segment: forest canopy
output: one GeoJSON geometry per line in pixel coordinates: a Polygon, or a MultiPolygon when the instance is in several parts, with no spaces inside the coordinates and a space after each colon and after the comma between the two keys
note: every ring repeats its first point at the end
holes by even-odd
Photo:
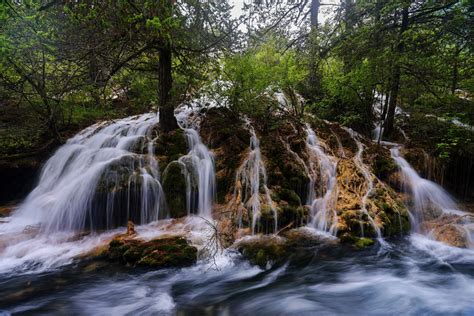
{"type": "Polygon", "coordinates": [[[162,0],[116,1],[70,1],[66,0],[24,1],[5,0],[0,5],[0,105],[4,114],[4,123],[21,117],[24,123],[21,128],[9,128],[1,140],[6,155],[51,139],[62,140],[68,131],[100,119],[159,109],[161,126],[165,132],[178,128],[173,113],[177,105],[206,91],[219,94],[233,111],[250,116],[262,116],[279,108],[265,97],[281,91],[296,101],[290,114],[296,117],[309,113],[353,128],[368,136],[376,126],[383,125],[382,139],[396,139],[410,123],[409,135],[425,142],[440,156],[447,159],[456,151],[472,152],[472,126],[474,122],[474,108],[472,98],[474,90],[473,71],[474,5],[471,1],[343,0],[339,1],[299,0],[247,1],[236,15],[231,1],[162,0]],[[425,126],[424,121],[434,121],[430,126],[442,125],[442,135],[425,126]],[[409,120],[396,121],[398,112],[410,113],[409,120]],[[299,104],[299,95],[305,100],[299,104]]]}

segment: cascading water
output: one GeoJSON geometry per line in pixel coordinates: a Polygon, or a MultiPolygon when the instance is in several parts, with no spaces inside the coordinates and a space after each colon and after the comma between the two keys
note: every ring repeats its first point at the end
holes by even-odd
{"type": "MultiPolygon", "coordinates": [[[[364,163],[362,157],[365,146],[360,140],[361,136],[359,135],[353,130],[349,128],[344,128],[351,136],[356,143],[358,148],[358,150],[354,158],[354,162],[357,167],[361,172],[364,178],[367,185],[366,191],[361,199],[362,207],[360,210],[362,214],[366,215],[376,234],[379,241],[383,240],[382,234],[380,229],[373,218],[370,215],[367,209],[367,202],[369,197],[374,189],[374,184],[373,177],[368,166],[364,163]]],[[[361,232],[363,238],[364,236],[364,231],[362,223],[361,225],[361,232]]]]}
{"type": "Polygon", "coordinates": [[[277,211],[271,198],[270,191],[267,185],[267,173],[261,156],[259,140],[252,125],[248,121],[247,123],[248,128],[251,135],[250,142],[250,151],[246,158],[237,171],[236,178],[236,186],[234,194],[234,197],[238,197],[239,203],[245,203],[244,208],[246,209],[250,209],[252,213],[252,232],[254,235],[257,231],[258,222],[261,216],[262,205],[260,194],[261,189],[263,189],[266,204],[269,206],[273,214],[274,224],[274,230],[276,233],[278,220],[277,215],[277,211]]]}
{"type": "Polygon", "coordinates": [[[465,212],[460,211],[456,203],[446,191],[440,186],[435,183],[421,177],[400,154],[400,146],[395,146],[390,149],[391,155],[395,162],[399,167],[404,179],[405,184],[412,197],[412,207],[410,208],[412,217],[412,226],[414,231],[419,231],[420,223],[423,223],[425,212],[438,212],[442,214],[456,214],[461,215],[465,212]]]}
{"type": "Polygon", "coordinates": [[[337,233],[337,216],[334,203],[337,187],[337,177],[336,173],[337,161],[325,153],[321,146],[315,133],[311,128],[307,123],[306,128],[307,138],[306,142],[309,154],[319,162],[319,173],[314,162],[310,161],[309,166],[311,171],[307,204],[311,206],[311,225],[319,230],[326,231],[334,235],[337,233]],[[322,189],[319,195],[316,194],[316,184],[318,180],[318,173],[322,189]]]}
{"type": "Polygon", "coordinates": [[[159,177],[158,164],[154,157],[152,130],[158,123],[158,116],[154,114],[145,114],[116,121],[110,124],[102,123],[91,126],[67,141],[47,162],[42,171],[38,185],[29,195],[12,217],[9,224],[14,226],[39,225],[41,231],[49,232],[106,229],[124,225],[130,219],[136,223],[146,223],[157,220],[165,215],[163,212],[165,203],[159,177]]]}
{"type": "Polygon", "coordinates": [[[184,131],[186,135],[189,148],[189,152],[178,160],[184,165],[187,188],[187,202],[188,214],[195,212],[200,216],[210,219],[212,216],[212,210],[216,189],[214,160],[212,152],[203,144],[196,127],[191,123],[190,115],[195,112],[193,107],[182,107],[176,115],[177,120],[180,126],[184,131]]]}

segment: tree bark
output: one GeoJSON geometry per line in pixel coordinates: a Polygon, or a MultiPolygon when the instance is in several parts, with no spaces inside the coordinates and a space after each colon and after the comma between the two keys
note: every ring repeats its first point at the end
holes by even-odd
{"type": "Polygon", "coordinates": [[[314,29],[318,27],[318,19],[320,4],[320,0],[312,0],[311,3],[311,28],[314,29]]]}
{"type": "Polygon", "coordinates": [[[311,27],[309,36],[310,52],[309,62],[308,85],[308,98],[313,101],[317,101],[322,95],[322,90],[321,86],[322,78],[319,64],[320,60],[320,56],[318,38],[318,19],[320,4],[320,0],[312,0],[311,3],[310,15],[311,21],[310,19],[311,27]]]}
{"type": "Polygon", "coordinates": [[[168,44],[160,50],[159,63],[159,85],[158,89],[159,95],[159,113],[160,127],[163,132],[168,132],[177,129],[178,125],[176,119],[174,115],[174,105],[171,101],[172,77],[172,54],[171,49],[168,44]]]}
{"type": "Polygon", "coordinates": [[[394,128],[394,122],[396,106],[399,93],[401,72],[400,65],[400,60],[402,55],[404,51],[403,34],[408,28],[409,24],[409,4],[405,4],[402,11],[402,22],[398,38],[398,43],[396,49],[395,59],[392,72],[392,77],[390,87],[390,97],[386,121],[384,131],[386,136],[390,136],[393,132],[394,128]]]}
{"type": "MultiPolygon", "coordinates": [[[[345,28],[345,32],[347,36],[348,34],[349,43],[351,42],[350,35],[352,34],[354,27],[354,22],[355,24],[354,17],[355,14],[354,9],[354,4],[353,0],[343,0],[342,5],[344,14],[343,17],[345,28]]],[[[352,68],[352,51],[348,48],[344,53],[342,57],[343,63],[343,70],[344,74],[348,74],[352,68]]]]}

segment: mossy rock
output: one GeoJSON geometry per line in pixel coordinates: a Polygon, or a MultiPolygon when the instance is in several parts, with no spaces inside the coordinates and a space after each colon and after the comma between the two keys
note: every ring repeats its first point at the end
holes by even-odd
{"type": "Polygon", "coordinates": [[[178,159],[182,156],[187,154],[188,150],[187,142],[184,133],[184,131],[180,129],[175,130],[165,134],[160,134],[160,136],[157,140],[155,144],[155,153],[158,159],[160,165],[166,165],[173,161],[178,159]]]}
{"type": "Polygon", "coordinates": [[[408,233],[411,228],[408,212],[404,205],[400,201],[394,200],[390,204],[383,200],[383,196],[378,196],[378,199],[374,201],[375,205],[378,209],[378,214],[383,224],[383,236],[393,236],[408,233]]]}
{"type": "Polygon", "coordinates": [[[167,200],[167,204],[169,212],[169,216],[172,218],[177,218],[182,217],[187,215],[186,194],[186,181],[183,169],[185,167],[180,163],[182,162],[174,161],[168,165],[163,173],[163,177],[162,186],[167,200]]]}
{"type": "Polygon", "coordinates": [[[279,207],[278,218],[278,228],[282,228],[292,224],[292,227],[298,227],[304,225],[308,220],[309,215],[309,211],[308,207],[300,206],[285,205],[279,207]]]}
{"type": "Polygon", "coordinates": [[[374,157],[372,167],[373,165],[373,171],[376,176],[381,179],[387,180],[392,173],[397,172],[398,168],[397,166],[391,157],[380,154],[378,154],[374,157]]]}
{"type": "Polygon", "coordinates": [[[302,204],[300,198],[297,193],[293,190],[292,190],[284,188],[280,189],[278,193],[279,199],[286,201],[290,205],[295,206],[299,206],[302,204]]]}
{"type": "Polygon", "coordinates": [[[356,248],[361,249],[369,247],[373,245],[374,245],[375,241],[371,238],[365,237],[356,237],[351,234],[347,232],[338,237],[340,238],[341,242],[354,245],[356,248]]]}
{"type": "Polygon", "coordinates": [[[140,266],[152,268],[179,267],[189,266],[195,263],[197,259],[197,249],[189,245],[186,239],[179,237],[164,238],[151,240],[146,242],[141,240],[124,238],[120,236],[111,241],[107,253],[109,260],[114,261],[131,266],[140,266]]]}
{"type": "Polygon", "coordinates": [[[263,236],[261,237],[254,237],[242,240],[236,246],[239,252],[253,264],[257,265],[265,269],[270,264],[279,264],[287,260],[290,254],[290,252],[284,239],[280,237],[270,236],[263,236]]]}

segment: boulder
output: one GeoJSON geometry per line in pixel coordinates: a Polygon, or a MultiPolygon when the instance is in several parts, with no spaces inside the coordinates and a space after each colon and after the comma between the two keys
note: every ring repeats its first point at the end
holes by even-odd
{"type": "Polygon", "coordinates": [[[452,224],[448,224],[435,228],[432,232],[432,234],[435,239],[439,241],[454,247],[467,248],[468,244],[467,239],[467,235],[466,231],[457,225],[452,224]]]}
{"type": "Polygon", "coordinates": [[[174,237],[155,239],[150,241],[146,241],[138,239],[129,238],[128,236],[118,236],[110,242],[106,255],[109,260],[118,262],[132,267],[141,266],[151,268],[183,267],[193,265],[197,259],[197,248],[189,245],[188,241],[182,237],[174,237]]]}
{"type": "Polygon", "coordinates": [[[258,236],[246,237],[238,241],[235,246],[239,252],[253,264],[257,265],[265,269],[268,265],[281,263],[287,259],[290,253],[285,238],[271,235],[265,235],[263,236],[258,236]]]}
{"type": "Polygon", "coordinates": [[[463,248],[467,248],[469,243],[469,237],[466,231],[462,226],[464,224],[464,218],[460,216],[456,215],[446,215],[424,222],[421,226],[421,230],[426,233],[430,233],[433,238],[448,245],[455,247],[463,248]]]}

